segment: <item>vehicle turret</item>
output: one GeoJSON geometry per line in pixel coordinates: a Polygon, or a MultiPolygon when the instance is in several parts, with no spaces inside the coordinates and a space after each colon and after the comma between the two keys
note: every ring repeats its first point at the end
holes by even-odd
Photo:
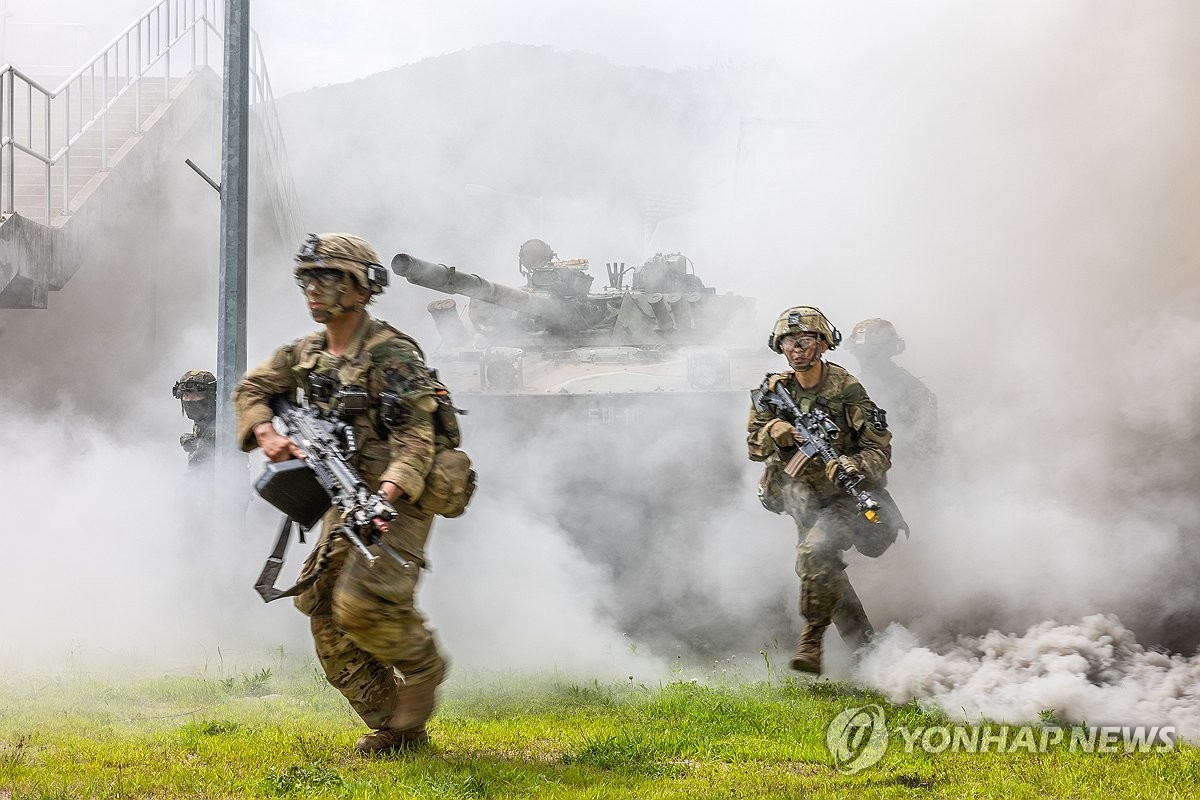
{"type": "MultiPolygon", "coordinates": [[[[432,263],[401,252],[392,259],[392,270],[409,282],[433,290],[472,298],[466,316],[489,345],[566,349],[607,344],[651,348],[672,345],[707,344],[716,342],[736,318],[752,313],[754,300],[709,288],[690,269],[690,260],[682,254],[657,254],[638,267],[628,268],[621,261],[606,264],[609,284],[599,292],[590,291],[593,278],[587,271],[587,259],[557,259],[549,246],[537,239],[526,242],[520,250],[520,270],[527,280],[524,288],[503,285],[447,265],[432,263]]],[[[463,338],[445,318],[457,310],[452,303],[443,300],[429,306],[447,343],[460,344],[463,338]]]]}

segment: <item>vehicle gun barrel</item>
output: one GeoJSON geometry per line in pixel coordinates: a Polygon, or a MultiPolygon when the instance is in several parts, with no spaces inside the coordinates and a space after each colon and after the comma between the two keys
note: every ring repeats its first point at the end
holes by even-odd
{"type": "Polygon", "coordinates": [[[492,282],[475,274],[462,272],[453,267],[423,260],[401,252],[392,259],[391,268],[393,272],[413,284],[448,294],[457,294],[500,306],[537,319],[548,326],[560,329],[576,329],[587,326],[575,304],[566,300],[535,294],[512,287],[492,282]]]}

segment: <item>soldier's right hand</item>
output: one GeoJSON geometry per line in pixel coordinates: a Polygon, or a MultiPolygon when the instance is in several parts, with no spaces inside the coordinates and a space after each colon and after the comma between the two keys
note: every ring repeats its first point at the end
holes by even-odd
{"type": "Polygon", "coordinates": [[[303,454],[297,446],[287,437],[279,433],[272,422],[264,422],[254,427],[253,432],[257,442],[271,462],[278,462],[298,458],[303,458],[303,454]]]}
{"type": "Polygon", "coordinates": [[[794,426],[784,420],[778,418],[771,421],[766,427],[766,431],[779,448],[795,447],[798,441],[804,441],[794,426]]]}

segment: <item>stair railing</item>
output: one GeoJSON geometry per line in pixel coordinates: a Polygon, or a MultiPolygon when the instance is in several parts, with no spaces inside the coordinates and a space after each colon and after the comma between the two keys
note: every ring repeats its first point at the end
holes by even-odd
{"type": "MultiPolygon", "coordinates": [[[[109,113],[124,96],[133,95],[134,135],[142,133],[144,103],[150,111],[171,99],[173,74],[176,81],[200,66],[222,67],[221,48],[210,61],[210,33],[219,45],[222,32],[217,0],[159,0],[56,88],[50,90],[13,65],[0,66],[0,215],[15,212],[16,156],[19,152],[41,163],[44,173],[44,222],[50,226],[55,185],[53,168],[61,163],[62,215],[71,214],[71,151],[90,131],[99,130],[101,171],[109,169],[109,113]],[[155,93],[151,77],[162,79],[161,89],[155,93]]],[[[298,205],[259,40],[252,36],[250,103],[259,114],[283,208],[276,211],[286,216],[292,229],[298,229],[298,205]]]]}

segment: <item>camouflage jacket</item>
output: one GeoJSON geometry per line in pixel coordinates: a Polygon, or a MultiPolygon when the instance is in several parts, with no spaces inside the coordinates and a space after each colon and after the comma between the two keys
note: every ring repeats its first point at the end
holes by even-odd
{"type": "Polygon", "coordinates": [[[188,456],[189,466],[196,466],[208,463],[212,460],[215,449],[215,427],[211,421],[203,425],[199,422],[194,422],[192,432],[180,436],[180,446],[188,456]]]}
{"type": "Polygon", "coordinates": [[[937,398],[922,381],[906,369],[888,360],[882,363],[863,364],[860,373],[871,384],[873,396],[888,410],[889,427],[904,440],[906,453],[911,452],[920,458],[936,454],[939,448],[938,441],[939,431],[937,398]]]}
{"type": "Polygon", "coordinates": [[[420,349],[414,341],[385,322],[366,317],[342,356],[333,356],[326,351],[326,333],[322,330],[277,349],[265,362],[248,372],[233,394],[236,419],[236,433],[241,450],[249,452],[258,446],[252,429],[273,416],[268,404],[271,397],[278,394],[293,396],[298,388],[315,405],[327,411],[338,403],[335,397],[319,398],[312,391],[314,376],[332,380],[333,386],[365,388],[369,397],[368,410],[351,418],[360,447],[351,462],[374,491],[384,480],[398,485],[409,504],[419,499],[434,457],[435,433],[433,413],[437,408],[434,385],[420,349]],[[400,399],[398,411],[388,416],[381,407],[380,394],[387,391],[400,399]]]}
{"type": "MultiPolygon", "coordinates": [[[[770,375],[767,380],[772,386],[781,383],[791,395],[803,413],[822,406],[838,426],[840,433],[833,446],[841,454],[853,457],[870,483],[880,487],[886,485],[886,473],[891,463],[891,436],[878,409],[858,380],[840,365],[824,361],[821,382],[812,390],[801,389],[792,371],[770,375]]],[[[754,461],[780,462],[789,460],[796,452],[796,448],[786,448],[781,452],[765,428],[777,415],[771,407],[759,412],[757,402],[752,402],[749,415],[747,441],[749,458],[754,461]]],[[[823,493],[832,494],[842,491],[825,477],[824,468],[819,459],[811,459],[796,478],[823,493]]]]}

